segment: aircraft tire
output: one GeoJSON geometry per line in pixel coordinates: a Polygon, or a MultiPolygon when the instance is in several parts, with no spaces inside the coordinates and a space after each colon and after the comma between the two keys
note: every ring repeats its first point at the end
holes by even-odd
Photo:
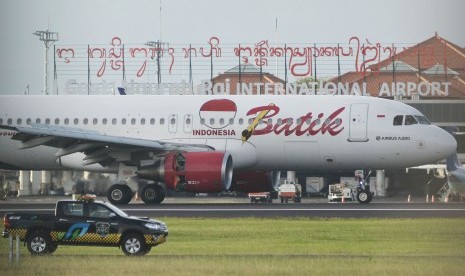
{"type": "Polygon", "coordinates": [[[158,204],[162,202],[164,200],[165,196],[165,192],[163,188],[159,185],[155,184],[147,184],[141,188],[141,198],[144,203],[149,204],[158,204]]]}
{"type": "Polygon", "coordinates": [[[155,184],[156,188],[158,192],[158,196],[156,202],[154,203],[159,204],[165,199],[166,193],[163,187],[159,185],[155,184]]]}
{"type": "Polygon", "coordinates": [[[132,192],[130,188],[126,185],[120,184],[113,184],[109,189],[107,193],[107,197],[111,204],[128,204],[132,197],[132,192]]]}
{"type": "Polygon", "coordinates": [[[128,185],[121,185],[123,186],[124,198],[124,202],[123,200],[122,204],[128,204],[131,200],[133,197],[133,193],[131,189],[128,185]]]}
{"type": "Polygon", "coordinates": [[[372,195],[370,191],[368,190],[357,191],[357,199],[359,203],[366,204],[372,201],[372,195]]]}

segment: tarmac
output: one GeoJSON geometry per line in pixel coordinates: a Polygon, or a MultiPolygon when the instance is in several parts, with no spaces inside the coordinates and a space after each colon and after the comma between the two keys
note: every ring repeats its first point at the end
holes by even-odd
{"type": "MultiPolygon", "coordinates": [[[[271,204],[262,203],[252,204],[247,197],[225,197],[197,196],[195,197],[167,197],[162,204],[152,205],[133,200],[127,205],[119,205],[118,207],[129,214],[135,216],[160,217],[229,218],[255,217],[268,218],[298,217],[321,218],[465,218],[465,202],[437,203],[426,203],[426,198],[416,197],[407,202],[407,198],[399,197],[394,198],[382,197],[375,197],[370,204],[359,204],[358,202],[328,203],[327,198],[302,198],[302,203],[281,203],[277,199],[271,204]]],[[[73,198],[70,196],[22,196],[0,200],[0,215],[10,212],[30,212],[53,213],[55,204],[59,200],[73,198]]],[[[106,197],[97,197],[97,200],[107,201],[106,197]]]]}

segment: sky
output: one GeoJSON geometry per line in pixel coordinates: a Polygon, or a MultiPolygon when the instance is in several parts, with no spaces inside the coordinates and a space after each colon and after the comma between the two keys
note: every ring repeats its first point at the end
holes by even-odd
{"type": "Polygon", "coordinates": [[[26,85],[29,85],[30,94],[40,94],[43,89],[44,59],[44,45],[32,33],[38,30],[49,30],[60,33],[57,45],[92,44],[109,44],[114,35],[120,37],[125,43],[136,44],[143,44],[147,41],[160,39],[175,44],[206,44],[210,37],[215,36],[220,38],[222,43],[254,43],[266,39],[276,41],[276,19],[278,23],[278,42],[283,43],[347,43],[350,37],[355,36],[372,41],[387,43],[418,43],[431,37],[436,33],[461,47],[465,47],[465,15],[465,0],[392,0],[388,1],[358,0],[349,1],[337,0],[228,0],[161,0],[161,14],[159,0],[0,0],[0,34],[2,38],[0,46],[0,94],[23,94],[26,85]]]}

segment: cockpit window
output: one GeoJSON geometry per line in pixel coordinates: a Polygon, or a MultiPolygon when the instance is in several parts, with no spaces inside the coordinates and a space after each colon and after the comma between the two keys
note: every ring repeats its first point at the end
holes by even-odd
{"type": "Polygon", "coordinates": [[[416,119],[420,124],[429,125],[432,123],[424,116],[415,115],[414,117],[416,118],[416,119]]]}
{"type": "Polygon", "coordinates": [[[418,123],[414,116],[410,115],[406,115],[405,118],[405,125],[409,125],[418,124],[418,123]]]}
{"type": "Polygon", "coordinates": [[[394,126],[398,126],[402,125],[403,121],[403,115],[398,115],[394,117],[393,124],[394,126]]]}

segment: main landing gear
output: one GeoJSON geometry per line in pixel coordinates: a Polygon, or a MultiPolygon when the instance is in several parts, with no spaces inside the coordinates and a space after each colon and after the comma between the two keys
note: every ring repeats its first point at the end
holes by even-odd
{"type": "MultiPolygon", "coordinates": [[[[132,190],[128,185],[124,184],[113,184],[109,189],[107,195],[108,200],[113,204],[128,204],[131,200],[134,194],[132,190]]],[[[166,194],[162,186],[155,184],[146,184],[141,188],[140,192],[140,196],[143,202],[149,204],[157,204],[161,203],[164,199],[166,194]]]]}

